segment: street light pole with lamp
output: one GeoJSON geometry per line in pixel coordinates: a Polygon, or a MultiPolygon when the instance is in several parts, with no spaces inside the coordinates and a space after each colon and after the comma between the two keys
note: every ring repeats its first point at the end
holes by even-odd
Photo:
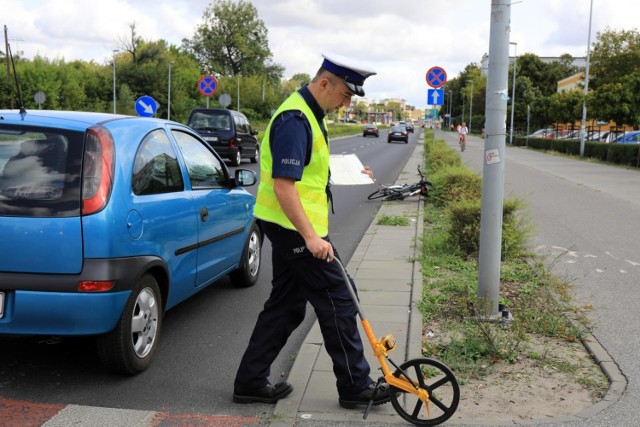
{"type": "Polygon", "coordinates": [[[169,62],[168,65],[168,88],[167,109],[167,120],[170,120],[171,97],[171,67],[173,63],[174,62],[169,62]]]}
{"type": "Polygon", "coordinates": [[[119,50],[114,48],[112,58],[113,56],[113,113],[116,114],[116,71],[115,54],[120,51],[119,50]]]}
{"type": "Polygon", "coordinates": [[[515,99],[515,89],[516,77],[517,55],[517,43],[513,42],[508,43],[515,46],[514,51],[513,73],[511,105],[511,114],[510,133],[509,144],[512,145],[513,143],[513,129],[514,121],[515,99]]]}

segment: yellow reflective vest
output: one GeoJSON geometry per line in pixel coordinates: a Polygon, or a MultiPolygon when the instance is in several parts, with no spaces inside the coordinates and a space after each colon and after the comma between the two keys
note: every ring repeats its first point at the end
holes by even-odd
{"type": "Polygon", "coordinates": [[[260,180],[254,212],[255,217],[277,224],[285,228],[295,230],[295,228],[282,209],[274,191],[274,181],[272,177],[272,157],[270,145],[270,131],[274,118],[280,115],[283,111],[296,110],[301,111],[310,123],[313,137],[313,146],[310,162],[304,169],[301,180],[295,183],[305,213],[317,234],[322,237],[328,236],[328,219],[329,213],[326,189],[329,171],[329,142],[325,139],[320,126],[312,111],[300,94],[296,91],[281,105],[274,115],[266,130],[260,148],[260,180]]]}

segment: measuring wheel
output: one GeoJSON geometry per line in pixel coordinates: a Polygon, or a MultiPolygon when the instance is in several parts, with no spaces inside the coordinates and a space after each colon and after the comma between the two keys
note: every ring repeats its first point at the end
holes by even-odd
{"type": "Polygon", "coordinates": [[[460,390],[457,380],[449,368],[437,361],[425,358],[410,360],[402,364],[394,374],[395,377],[407,379],[421,388],[428,391],[428,406],[418,396],[390,386],[391,403],[398,414],[404,419],[416,425],[427,426],[437,425],[444,422],[452,416],[457,408],[460,396],[460,390]]]}

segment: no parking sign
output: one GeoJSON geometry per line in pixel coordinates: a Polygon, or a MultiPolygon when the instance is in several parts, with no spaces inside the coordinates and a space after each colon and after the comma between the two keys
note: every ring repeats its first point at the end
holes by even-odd
{"type": "Polygon", "coordinates": [[[204,96],[212,96],[217,92],[218,88],[218,83],[217,79],[213,76],[209,75],[205,75],[200,78],[198,82],[198,89],[200,93],[204,96]]]}

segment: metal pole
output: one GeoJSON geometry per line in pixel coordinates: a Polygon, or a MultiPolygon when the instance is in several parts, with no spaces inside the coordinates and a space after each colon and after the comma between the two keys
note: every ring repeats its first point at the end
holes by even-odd
{"type": "Polygon", "coordinates": [[[237,111],[240,111],[240,74],[238,74],[237,85],[237,111]]]}
{"type": "Polygon", "coordinates": [[[530,131],[529,127],[530,123],[530,105],[527,105],[527,120],[526,139],[526,144],[524,145],[528,146],[528,136],[530,131]]]}
{"type": "Polygon", "coordinates": [[[167,116],[167,120],[170,120],[171,98],[171,67],[173,63],[174,62],[169,62],[168,65],[168,91],[167,116]]]}
{"type": "Polygon", "coordinates": [[[478,262],[478,283],[477,296],[485,311],[486,317],[493,318],[498,317],[498,302],[500,279],[501,246],[503,210],[505,151],[506,123],[506,105],[508,81],[509,51],[508,37],[510,29],[510,0],[491,0],[489,64],[486,93],[486,116],[482,195],[481,206],[480,244],[478,262]]]}
{"type": "Polygon", "coordinates": [[[471,130],[472,114],[473,94],[473,80],[471,80],[470,83],[471,83],[470,100],[469,110],[470,110],[469,114],[469,118],[468,133],[471,134],[471,130]]]}
{"type": "Polygon", "coordinates": [[[449,95],[450,99],[449,104],[449,109],[448,114],[449,112],[449,122],[448,124],[450,129],[452,118],[451,116],[452,112],[452,102],[453,104],[452,90],[449,90],[449,95]]]}
{"type": "Polygon", "coordinates": [[[461,119],[460,124],[465,121],[465,116],[464,118],[465,110],[465,99],[464,92],[462,92],[462,102],[463,100],[462,108],[461,119]]]}
{"type": "Polygon", "coordinates": [[[515,89],[516,75],[517,53],[517,43],[513,42],[508,43],[515,46],[514,54],[513,71],[512,93],[511,104],[511,118],[510,133],[509,144],[512,145],[513,143],[513,126],[514,122],[515,100],[515,89]]]}
{"type": "Polygon", "coordinates": [[[115,49],[114,51],[113,49],[113,113],[116,114],[116,70],[115,55],[119,50],[115,49]]]}
{"type": "Polygon", "coordinates": [[[580,138],[580,156],[583,157],[584,155],[585,141],[585,131],[587,110],[586,105],[586,99],[588,92],[589,74],[591,34],[592,17],[593,5],[593,0],[591,0],[590,10],[589,29],[587,51],[586,65],[585,72],[585,77],[584,94],[582,110],[582,116],[580,138]]]}
{"type": "Polygon", "coordinates": [[[5,50],[5,56],[7,72],[7,85],[9,97],[9,108],[13,109],[13,92],[11,83],[10,64],[9,46],[8,39],[8,30],[7,25],[4,25],[5,50]]]}

